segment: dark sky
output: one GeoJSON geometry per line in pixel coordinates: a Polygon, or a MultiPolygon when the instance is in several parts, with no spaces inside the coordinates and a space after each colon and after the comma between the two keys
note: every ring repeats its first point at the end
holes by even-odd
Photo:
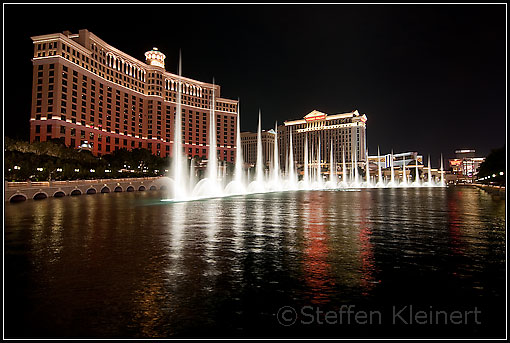
{"type": "Polygon", "coordinates": [[[435,167],[441,151],[447,157],[452,157],[455,148],[475,148],[478,155],[487,155],[491,149],[504,146],[506,138],[506,6],[502,5],[169,5],[162,6],[102,5],[4,5],[5,112],[6,136],[28,139],[32,74],[31,59],[33,51],[31,36],[86,28],[111,45],[142,61],[144,52],[155,46],[167,55],[166,70],[176,73],[178,51],[182,49],[184,76],[208,82],[214,78],[222,87],[222,96],[241,100],[241,121],[243,130],[256,130],[259,107],[262,112],[263,129],[269,129],[277,121],[301,118],[314,109],[330,114],[343,113],[356,109],[367,115],[367,143],[370,154],[375,154],[379,144],[382,153],[408,151],[417,151],[426,156],[430,153],[435,167]]]}

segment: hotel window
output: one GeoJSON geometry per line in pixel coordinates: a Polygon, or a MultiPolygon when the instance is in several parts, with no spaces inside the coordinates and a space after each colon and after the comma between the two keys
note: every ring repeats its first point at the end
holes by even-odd
{"type": "Polygon", "coordinates": [[[35,131],[36,133],[40,133],[40,125],[36,125],[35,127],[35,131]]]}

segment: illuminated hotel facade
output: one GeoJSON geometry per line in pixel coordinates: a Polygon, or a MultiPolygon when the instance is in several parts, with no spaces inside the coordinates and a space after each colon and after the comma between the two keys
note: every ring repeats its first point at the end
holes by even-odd
{"type": "Polygon", "coordinates": [[[478,174],[478,170],[481,164],[485,161],[485,157],[475,157],[476,150],[472,149],[459,149],[455,151],[455,159],[449,159],[449,164],[452,174],[456,176],[456,181],[460,181],[465,182],[472,183],[478,174]]]}
{"type": "Polygon", "coordinates": [[[334,160],[339,167],[342,162],[342,157],[345,153],[345,161],[351,163],[354,159],[354,154],[356,154],[356,160],[359,166],[363,166],[366,160],[366,124],[367,118],[365,114],[360,114],[357,110],[347,113],[330,115],[314,110],[308,114],[302,119],[289,121],[285,121],[283,125],[279,126],[279,142],[280,162],[282,166],[287,161],[290,142],[290,135],[292,132],[292,141],[295,163],[302,166],[304,163],[305,141],[307,138],[308,150],[308,160],[310,165],[317,165],[318,148],[320,142],[320,156],[321,164],[329,164],[330,160],[330,152],[332,143],[334,160]]]}
{"type": "MultiPolygon", "coordinates": [[[[258,134],[251,132],[241,132],[241,141],[243,157],[243,162],[251,166],[255,166],[257,162],[257,140],[258,134]]],[[[272,129],[268,131],[261,131],[262,156],[263,160],[265,166],[269,166],[273,160],[274,150],[275,136],[276,132],[272,129]]]]}
{"type": "Polygon", "coordinates": [[[67,32],[32,37],[34,46],[33,67],[33,83],[30,134],[30,141],[44,141],[55,138],[63,140],[67,146],[76,148],[88,142],[94,155],[104,155],[119,149],[144,148],[161,157],[172,155],[175,116],[179,84],[181,88],[182,128],[182,138],[184,153],[190,156],[208,157],[212,102],[215,98],[215,110],[218,159],[233,162],[235,157],[235,130],[238,118],[238,101],[222,98],[220,86],[183,77],[165,71],[165,55],[155,48],[145,53],[146,63],[142,62],[109,45],[87,30],[80,30],[78,34],[67,32]]]}

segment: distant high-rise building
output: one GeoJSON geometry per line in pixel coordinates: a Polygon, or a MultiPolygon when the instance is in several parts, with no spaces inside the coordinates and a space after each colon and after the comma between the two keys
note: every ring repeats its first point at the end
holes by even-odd
{"type": "Polygon", "coordinates": [[[330,115],[314,110],[308,114],[302,119],[285,121],[278,129],[279,140],[279,145],[280,165],[285,165],[289,154],[290,138],[292,133],[292,142],[294,154],[294,160],[299,166],[304,164],[305,141],[307,141],[308,153],[308,163],[316,165],[319,153],[319,145],[320,147],[320,163],[323,164],[329,163],[331,146],[332,146],[334,159],[337,163],[341,163],[344,153],[346,162],[354,161],[354,154],[356,154],[356,161],[361,165],[366,161],[366,124],[367,118],[365,114],[360,114],[357,110],[347,113],[330,115]]]}
{"type": "Polygon", "coordinates": [[[68,146],[78,148],[87,141],[94,155],[108,154],[118,149],[146,148],[156,155],[163,156],[172,155],[175,115],[179,87],[181,88],[182,118],[182,138],[184,153],[190,156],[208,157],[210,134],[217,134],[218,159],[233,162],[235,157],[235,135],[238,116],[238,101],[222,98],[220,86],[179,76],[165,70],[165,55],[156,48],[145,53],[146,62],[140,61],[108,44],[87,30],[80,30],[78,34],[73,34],[68,31],[32,37],[34,45],[33,68],[33,83],[30,142],[59,138],[68,146]],[[217,132],[210,133],[210,111],[214,107],[217,132]]]}
{"type": "Polygon", "coordinates": [[[481,163],[483,163],[486,157],[475,157],[476,150],[472,149],[459,149],[455,150],[455,154],[456,158],[449,160],[449,165],[451,169],[453,175],[456,175],[456,181],[461,182],[473,182],[474,178],[478,173],[478,169],[481,163]]]}
{"type": "MultiPolygon", "coordinates": [[[[241,132],[241,141],[243,157],[243,162],[250,165],[255,166],[257,162],[257,140],[258,134],[250,132],[241,132]]],[[[263,164],[268,167],[273,160],[274,153],[275,131],[272,129],[268,131],[261,131],[262,154],[263,164]]]]}

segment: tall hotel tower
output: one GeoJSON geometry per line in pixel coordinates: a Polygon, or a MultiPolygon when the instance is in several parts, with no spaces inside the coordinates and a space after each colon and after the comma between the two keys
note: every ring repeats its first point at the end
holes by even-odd
{"type": "Polygon", "coordinates": [[[31,142],[58,138],[64,140],[67,146],[78,147],[85,143],[91,144],[93,155],[104,155],[119,149],[147,148],[155,155],[164,157],[172,154],[175,114],[177,105],[178,85],[181,84],[182,121],[182,139],[184,151],[188,156],[208,157],[211,112],[214,98],[218,159],[233,162],[235,155],[235,135],[238,116],[238,101],[220,97],[220,86],[183,77],[165,71],[165,55],[155,48],[145,53],[146,63],[142,62],[109,45],[87,30],[80,30],[78,34],[66,32],[32,37],[34,45],[33,70],[33,82],[30,138],[31,142]]]}
{"type": "Polygon", "coordinates": [[[366,161],[366,124],[367,118],[365,114],[360,114],[357,110],[346,113],[330,115],[314,110],[301,119],[289,121],[285,121],[283,125],[279,127],[279,143],[280,159],[281,163],[285,163],[288,154],[291,134],[294,154],[294,161],[298,164],[303,165],[305,158],[305,147],[307,147],[308,153],[308,160],[311,165],[316,165],[320,155],[320,164],[329,163],[331,154],[331,147],[333,150],[333,156],[334,160],[337,164],[341,164],[345,155],[345,161],[350,163],[356,161],[361,167],[366,161]]]}

